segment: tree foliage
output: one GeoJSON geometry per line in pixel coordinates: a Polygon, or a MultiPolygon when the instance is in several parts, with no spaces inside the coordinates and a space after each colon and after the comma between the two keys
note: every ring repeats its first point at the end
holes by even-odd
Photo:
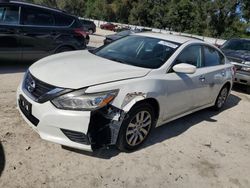
{"type": "Polygon", "coordinates": [[[90,18],[137,25],[153,27],[163,29],[167,29],[179,32],[183,32],[216,37],[225,37],[223,38],[246,36],[246,31],[248,27],[250,27],[250,0],[29,0],[29,1],[62,9],[76,15],[90,18]]]}

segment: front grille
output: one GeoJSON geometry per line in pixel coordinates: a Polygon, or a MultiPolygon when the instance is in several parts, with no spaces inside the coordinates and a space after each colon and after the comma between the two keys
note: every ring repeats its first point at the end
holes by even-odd
{"type": "Polygon", "coordinates": [[[88,137],[83,133],[69,130],[63,129],[60,130],[64,133],[64,135],[67,137],[72,141],[78,143],[88,145],[90,144],[89,141],[88,137]]]}
{"type": "Polygon", "coordinates": [[[24,92],[33,100],[39,103],[43,103],[50,100],[54,99],[54,98],[64,94],[72,91],[72,89],[67,89],[54,86],[41,81],[33,76],[30,72],[27,72],[24,79],[22,87],[24,92]]]}
{"type": "Polygon", "coordinates": [[[33,96],[31,97],[36,100],[40,98],[46,94],[47,93],[51,91],[56,88],[56,87],[43,82],[39,80],[33,76],[32,76],[28,71],[24,80],[23,87],[26,92],[29,96],[33,96]]]}

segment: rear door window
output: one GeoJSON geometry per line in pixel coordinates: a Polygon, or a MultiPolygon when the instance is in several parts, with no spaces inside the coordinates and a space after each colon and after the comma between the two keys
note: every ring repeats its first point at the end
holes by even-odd
{"type": "Polygon", "coordinates": [[[57,26],[61,26],[66,27],[71,25],[74,20],[72,17],[60,14],[55,14],[55,25],[57,26]]]}
{"type": "Polygon", "coordinates": [[[22,7],[22,24],[25,25],[43,26],[55,26],[55,19],[54,15],[50,13],[47,11],[40,9],[28,8],[24,7],[23,9],[22,7]]]}
{"type": "Polygon", "coordinates": [[[208,67],[213,66],[220,65],[225,63],[225,59],[223,55],[217,50],[213,48],[208,46],[204,46],[204,56],[205,66],[208,67]]]}
{"type": "Polygon", "coordinates": [[[19,22],[19,7],[17,6],[1,6],[0,9],[0,24],[2,25],[6,24],[11,25],[17,25],[19,22]]]}

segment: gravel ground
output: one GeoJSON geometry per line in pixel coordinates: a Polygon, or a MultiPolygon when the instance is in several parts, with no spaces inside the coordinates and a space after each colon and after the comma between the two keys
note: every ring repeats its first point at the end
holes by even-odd
{"type": "MultiPolygon", "coordinates": [[[[142,149],[132,153],[121,153],[114,148],[104,149],[91,153],[65,148],[59,145],[44,141],[23,121],[16,108],[16,101],[15,97],[16,89],[27,67],[26,65],[20,66],[0,66],[0,170],[0,188],[21,187],[25,188],[44,187],[59,187],[125,187],[129,188],[138,187],[151,188],[164,187],[241,187],[250,188],[250,117],[249,113],[250,105],[250,96],[239,88],[233,91],[229,98],[224,110],[218,113],[207,109],[182,118],[156,129],[142,149]]],[[[100,36],[91,36],[90,47],[97,47],[104,38],[100,36]]]]}

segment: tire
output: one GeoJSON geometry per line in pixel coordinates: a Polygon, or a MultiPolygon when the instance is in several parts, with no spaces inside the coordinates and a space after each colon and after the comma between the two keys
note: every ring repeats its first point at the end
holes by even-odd
{"type": "Polygon", "coordinates": [[[144,143],[150,134],[152,130],[155,126],[155,114],[153,109],[152,106],[146,103],[141,103],[141,104],[134,106],[128,113],[121,126],[116,146],[117,146],[119,150],[127,152],[136,150],[137,149],[144,143]]]}
{"type": "Polygon", "coordinates": [[[249,94],[250,94],[250,86],[248,86],[250,85],[246,86],[246,93],[249,94]]]}
{"type": "Polygon", "coordinates": [[[87,46],[89,44],[90,38],[88,34],[85,39],[85,46],[87,46]]]}
{"type": "Polygon", "coordinates": [[[221,90],[218,96],[217,97],[215,104],[213,108],[215,108],[213,109],[217,111],[221,109],[222,109],[225,103],[229,93],[229,90],[227,86],[224,86],[221,90]]]}
{"type": "Polygon", "coordinates": [[[59,47],[56,51],[55,53],[60,53],[69,51],[73,51],[74,49],[70,47],[66,46],[61,46],[63,47],[59,47]]]}

